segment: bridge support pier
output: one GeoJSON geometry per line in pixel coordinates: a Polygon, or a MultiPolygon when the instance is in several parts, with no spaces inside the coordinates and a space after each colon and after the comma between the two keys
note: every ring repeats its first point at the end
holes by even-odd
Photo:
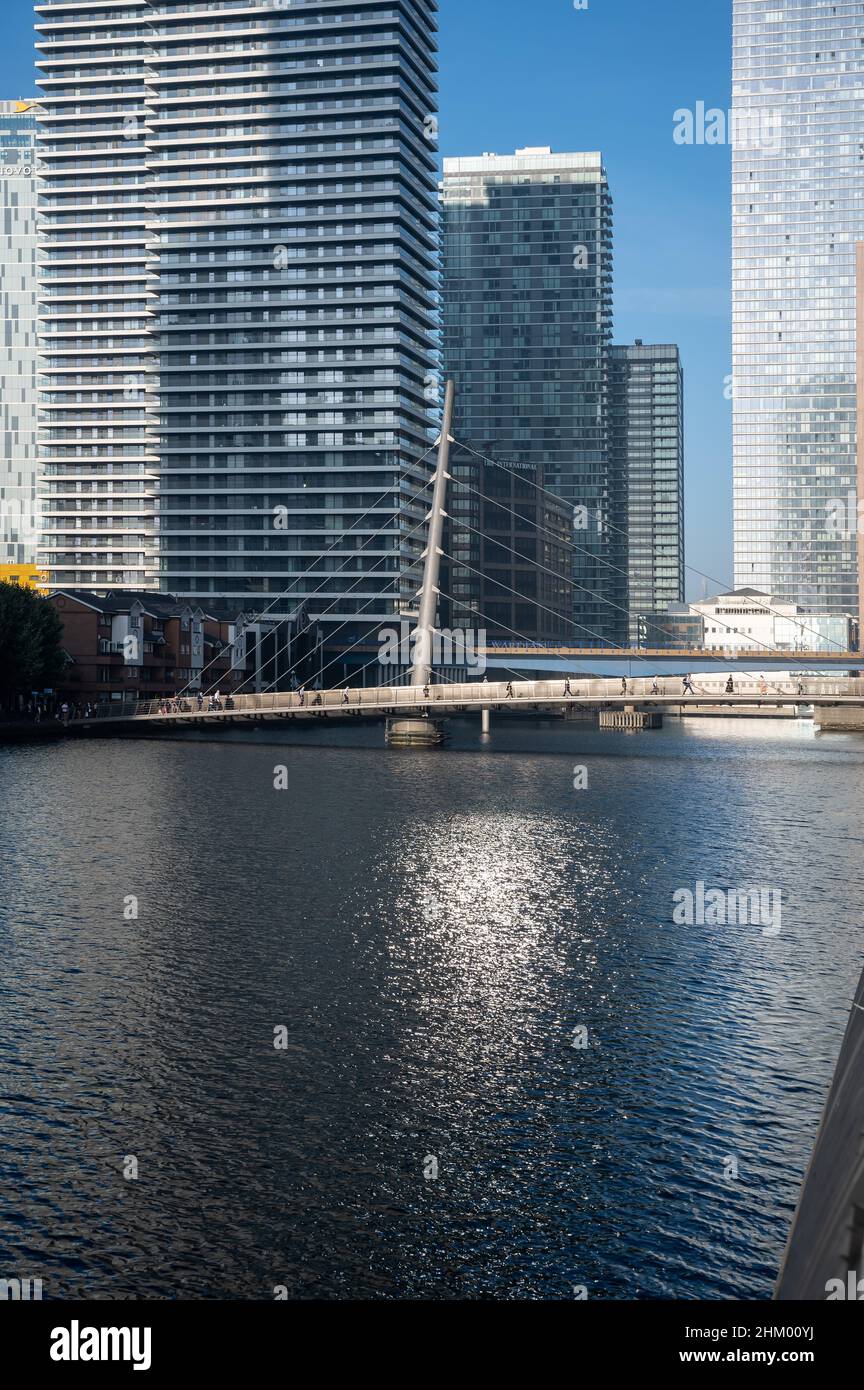
{"type": "Polygon", "coordinates": [[[484,736],[489,736],[491,732],[491,712],[489,707],[483,707],[481,714],[481,731],[484,736]]]}
{"type": "Polygon", "coordinates": [[[661,729],[663,725],[663,713],[658,710],[640,710],[633,706],[628,706],[621,710],[604,710],[599,713],[599,729],[609,729],[646,730],[661,729]]]}
{"type": "Polygon", "coordinates": [[[444,742],[443,722],[426,718],[404,719],[391,718],[386,722],[386,744],[396,747],[430,747],[437,746],[444,742]]]}
{"type": "Polygon", "coordinates": [[[864,709],[860,708],[835,706],[817,708],[814,714],[814,720],[817,727],[824,731],[864,732],[864,709]]]}

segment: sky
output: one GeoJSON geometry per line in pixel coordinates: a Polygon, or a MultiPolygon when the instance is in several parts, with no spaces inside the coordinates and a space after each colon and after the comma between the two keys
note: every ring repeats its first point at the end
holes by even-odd
{"type": "Polygon", "coordinates": [[[441,0],[441,106],[439,146],[444,157],[510,152],[527,145],[551,145],[554,151],[602,150],[614,205],[614,341],[676,342],[681,349],[685,374],[685,495],[689,599],[732,583],[731,403],[724,394],[731,365],[731,158],[728,146],[676,144],[674,113],[698,104],[727,111],[731,100],[731,0],[588,0],[587,8],[576,9],[572,0],[441,0]]]}
{"type": "MultiPolygon", "coordinates": [[[[549,145],[556,151],[601,150],[604,156],[615,209],[614,260],[614,341],[676,342],[681,349],[685,373],[685,442],[688,598],[731,584],[731,404],[724,391],[731,368],[730,274],[731,162],[728,146],[674,142],[674,112],[704,102],[707,108],[729,109],[731,78],[731,0],[558,0],[440,0],[441,74],[440,148],[442,156],[508,153],[527,145],[549,145]]],[[[33,94],[33,12],[29,0],[3,0],[3,44],[0,50],[0,97],[15,98],[33,94]]]]}

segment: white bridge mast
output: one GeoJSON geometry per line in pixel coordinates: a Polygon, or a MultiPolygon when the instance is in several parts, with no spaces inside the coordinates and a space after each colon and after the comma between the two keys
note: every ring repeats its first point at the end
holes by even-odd
{"type": "Polygon", "coordinates": [[[455,389],[453,380],[447,382],[437,465],[434,480],[433,498],[429,515],[429,528],[422,586],[419,592],[420,603],[418,621],[415,632],[410,686],[423,687],[429,684],[433,671],[432,654],[439,595],[440,560],[443,554],[442,545],[447,482],[450,478],[448,468],[455,389]]]}

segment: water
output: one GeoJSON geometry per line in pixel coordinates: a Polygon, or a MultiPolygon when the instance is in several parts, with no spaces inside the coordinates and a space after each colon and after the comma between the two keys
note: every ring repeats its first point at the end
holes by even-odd
{"type": "Polygon", "coordinates": [[[444,752],[383,750],[379,727],[307,734],[43,745],[0,747],[0,1277],[41,1277],[48,1298],[271,1298],[279,1285],[292,1297],[568,1299],[580,1285],[594,1298],[768,1298],[862,964],[860,809],[864,792],[864,739],[815,735],[807,724],[710,722],[643,735],[600,734],[580,725],[498,725],[487,747],[467,723],[444,752]],[[672,924],[672,893],[698,880],[723,888],[756,882],[783,890],[783,931],[769,938],[757,926],[681,927],[672,924]],[[287,766],[289,790],[273,790],[275,765],[287,766]],[[573,790],[575,765],[588,767],[588,790],[573,790]],[[576,1028],[588,1028],[589,1048],[572,1046],[576,1028]]]}

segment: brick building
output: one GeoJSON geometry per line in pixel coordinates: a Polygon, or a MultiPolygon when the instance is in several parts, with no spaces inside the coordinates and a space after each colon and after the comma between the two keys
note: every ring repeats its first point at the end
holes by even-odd
{"type": "Polygon", "coordinates": [[[85,699],[97,702],[125,699],[151,699],[172,695],[185,689],[233,688],[243,680],[246,672],[232,670],[234,625],[208,617],[201,609],[171,595],[116,591],[104,597],[77,590],[53,590],[48,597],[64,623],[63,646],[69,661],[63,693],[72,700],[85,699]]]}
{"type": "Polygon", "coordinates": [[[242,687],[244,693],[287,689],[300,680],[313,685],[323,660],[319,628],[302,604],[290,618],[272,622],[250,614],[239,614],[232,622],[211,617],[194,603],[169,594],[117,590],[103,596],[75,589],[54,589],[48,596],[64,625],[62,645],[69,661],[62,694],[71,701],[105,702],[115,700],[158,699],[186,691],[221,691],[229,695],[242,687]]]}

